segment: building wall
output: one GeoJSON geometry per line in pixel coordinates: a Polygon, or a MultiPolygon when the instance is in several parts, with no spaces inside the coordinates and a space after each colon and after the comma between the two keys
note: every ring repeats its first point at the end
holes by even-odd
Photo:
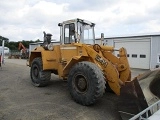
{"type": "Polygon", "coordinates": [[[114,39],[105,39],[104,43],[105,41],[105,45],[114,46],[114,39]]]}
{"type": "MultiPolygon", "coordinates": [[[[149,42],[150,40],[150,54],[149,52],[150,56],[149,65],[149,69],[153,69],[157,66],[155,65],[159,65],[160,67],[160,35],[145,35],[141,36],[133,36],[123,37],[119,37],[105,38],[104,41],[105,45],[114,46],[115,48],[115,42],[118,41],[116,42],[129,41],[137,41],[135,40],[139,41],[137,40],[144,41],[142,40],[146,41],[148,40],[149,42]]],[[[98,42],[96,43],[100,43],[100,40],[97,39],[98,42]]],[[[135,43],[135,46],[139,44],[137,43],[139,42],[135,43]]],[[[143,45],[142,48],[144,48],[143,45]]]]}
{"type": "Polygon", "coordinates": [[[151,55],[150,68],[153,69],[157,66],[155,65],[160,65],[160,36],[152,36],[151,39],[151,55]]]}
{"type": "MultiPolygon", "coordinates": [[[[104,42],[103,40],[104,45],[106,45],[113,46],[113,39],[110,39],[104,38],[104,42]]],[[[100,45],[101,43],[101,39],[96,39],[95,43],[100,45]]]]}

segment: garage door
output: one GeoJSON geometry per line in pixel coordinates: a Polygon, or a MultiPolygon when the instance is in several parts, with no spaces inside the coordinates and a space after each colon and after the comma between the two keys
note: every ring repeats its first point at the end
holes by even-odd
{"type": "MultiPolygon", "coordinates": [[[[150,39],[146,39],[146,40],[141,41],[143,40],[129,41],[119,41],[121,42],[116,41],[114,42],[115,48],[119,48],[124,47],[127,49],[127,54],[129,62],[131,68],[149,69],[150,67],[150,39]]],[[[118,56],[118,52],[114,53],[117,55],[115,56],[118,56]]]]}

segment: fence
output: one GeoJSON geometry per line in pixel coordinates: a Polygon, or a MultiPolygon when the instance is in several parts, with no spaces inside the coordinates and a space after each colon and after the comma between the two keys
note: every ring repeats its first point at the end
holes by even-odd
{"type": "Polygon", "coordinates": [[[159,101],[150,106],[141,112],[130,119],[128,120],[147,120],[150,116],[149,115],[151,112],[151,116],[152,115],[159,110],[160,110],[160,99],[159,101]],[[144,116],[145,116],[145,117],[144,118],[144,116]]]}
{"type": "Polygon", "coordinates": [[[7,58],[15,58],[19,59],[21,56],[21,52],[18,50],[10,50],[9,57],[7,58]]]}

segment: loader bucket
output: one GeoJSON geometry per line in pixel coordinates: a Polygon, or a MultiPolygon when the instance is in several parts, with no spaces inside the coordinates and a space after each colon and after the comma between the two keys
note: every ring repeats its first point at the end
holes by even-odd
{"type": "MultiPolygon", "coordinates": [[[[160,97],[160,71],[158,68],[157,70],[149,71],[139,76],[134,78],[132,81],[128,82],[125,83],[125,87],[124,85],[121,89],[121,93],[118,104],[118,110],[122,119],[125,120],[127,120],[145,109],[150,105],[158,101],[158,97],[160,97]]],[[[150,116],[150,113],[149,114],[150,116]]]]}
{"type": "Polygon", "coordinates": [[[121,92],[118,104],[118,112],[119,112],[122,119],[125,120],[126,120],[132,117],[148,107],[148,104],[147,103],[144,95],[137,79],[136,77],[135,79],[130,82],[126,82],[124,87],[123,85],[122,89],[121,87],[121,92]]]}

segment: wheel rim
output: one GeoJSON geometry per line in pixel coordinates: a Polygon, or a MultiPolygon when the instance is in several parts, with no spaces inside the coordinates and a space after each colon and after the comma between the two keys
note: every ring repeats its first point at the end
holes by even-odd
{"type": "Polygon", "coordinates": [[[81,74],[76,74],[78,75],[75,75],[73,82],[74,87],[77,92],[79,93],[83,93],[83,94],[87,92],[88,88],[88,82],[85,76],[81,74]]]}

